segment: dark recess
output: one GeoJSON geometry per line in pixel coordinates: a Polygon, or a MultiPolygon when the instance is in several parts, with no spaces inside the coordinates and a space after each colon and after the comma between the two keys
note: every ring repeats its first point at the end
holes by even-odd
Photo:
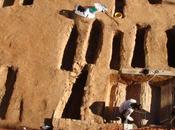
{"type": "Polygon", "coordinates": [[[161,4],[162,2],[162,0],[148,0],[150,4],[161,4]]]}
{"type": "Polygon", "coordinates": [[[171,29],[166,31],[167,37],[168,39],[167,44],[168,58],[168,65],[171,67],[175,67],[175,27],[174,27],[171,29]]]}
{"type": "Polygon", "coordinates": [[[1,119],[5,119],[5,117],[10,101],[14,88],[14,86],[16,79],[18,70],[17,69],[13,67],[9,67],[8,69],[8,73],[7,78],[5,85],[6,89],[4,97],[3,96],[2,101],[0,105],[0,115],[1,119]]]}
{"type": "Polygon", "coordinates": [[[115,12],[119,12],[123,14],[124,17],[124,7],[126,3],[125,0],[115,0],[115,12]]]}
{"type": "Polygon", "coordinates": [[[3,7],[10,6],[12,6],[14,4],[15,0],[4,0],[3,7]]]}
{"type": "Polygon", "coordinates": [[[32,5],[33,4],[33,0],[24,0],[23,3],[23,5],[32,5]]]}
{"type": "Polygon", "coordinates": [[[137,67],[144,68],[145,66],[145,44],[148,32],[150,30],[150,26],[142,27],[138,25],[137,26],[137,30],[135,44],[134,52],[132,61],[131,66],[133,67],[137,67]]]}
{"type": "Polygon", "coordinates": [[[20,123],[22,121],[23,111],[23,103],[24,105],[23,98],[20,103],[20,108],[19,119],[20,123]]]}
{"type": "Polygon", "coordinates": [[[120,48],[122,41],[123,37],[123,33],[122,32],[118,32],[114,37],[113,39],[112,52],[112,56],[110,64],[110,68],[112,69],[119,70],[120,66],[120,50],[121,46],[120,48]]]}
{"type": "Polygon", "coordinates": [[[160,123],[160,109],[161,95],[161,88],[156,86],[152,86],[151,89],[152,89],[152,93],[151,106],[151,115],[150,120],[151,118],[150,122],[153,124],[155,124],[159,125],[160,123]]]}
{"type": "Polygon", "coordinates": [[[89,43],[86,55],[86,59],[87,63],[94,64],[95,64],[98,56],[101,50],[102,44],[103,33],[102,26],[101,22],[99,20],[95,20],[92,26],[91,32],[90,34],[89,43]]]}
{"type": "Polygon", "coordinates": [[[74,60],[74,56],[76,51],[77,43],[78,33],[76,25],[74,25],[70,35],[69,39],[65,48],[63,57],[62,62],[61,69],[71,71],[72,69],[73,64],[74,60]]]}
{"type": "Polygon", "coordinates": [[[85,66],[82,71],[80,75],[78,77],[76,81],[73,86],[72,91],[72,92],[66,105],[63,112],[62,117],[63,118],[79,119],[81,118],[80,114],[80,110],[83,100],[84,93],[84,89],[86,82],[88,73],[87,66],[85,66]]]}

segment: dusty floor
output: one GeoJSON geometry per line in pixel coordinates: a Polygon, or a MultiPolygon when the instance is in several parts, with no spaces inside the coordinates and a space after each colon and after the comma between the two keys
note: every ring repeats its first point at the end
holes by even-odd
{"type": "MultiPolygon", "coordinates": [[[[175,63],[174,59],[175,51],[174,41],[175,33],[175,5],[171,4],[155,2],[155,3],[150,0],[129,0],[124,4],[123,0],[58,0],[29,0],[29,3],[21,0],[5,0],[0,2],[0,66],[0,102],[0,126],[4,127],[25,126],[32,128],[38,128],[45,123],[51,122],[54,117],[53,124],[58,127],[60,117],[79,120],[87,122],[103,124],[104,120],[111,121],[114,117],[113,110],[118,107],[121,102],[128,98],[136,98],[150,114],[149,121],[153,123],[163,121],[170,113],[170,107],[174,101],[174,95],[166,96],[174,91],[174,79],[172,76],[175,72],[175,63]],[[124,14],[124,18],[114,18],[119,24],[103,13],[97,14],[96,19],[89,20],[73,15],[72,11],[77,4],[85,6],[93,5],[94,2],[100,2],[105,4],[108,8],[108,12],[112,16],[115,11],[119,11],[124,14]],[[128,73],[140,73],[143,67],[152,70],[157,70],[164,75],[171,75],[169,76],[155,76],[155,77],[139,74],[140,76],[131,75],[128,73]],[[124,74],[126,68],[129,72],[124,74]],[[154,110],[155,107],[159,109],[159,111],[154,110]],[[104,108],[108,111],[104,114],[104,108]],[[161,116],[161,112],[166,113],[161,116]],[[119,5],[125,5],[120,7],[119,5]]],[[[140,125],[140,117],[135,121],[140,125]]]]}

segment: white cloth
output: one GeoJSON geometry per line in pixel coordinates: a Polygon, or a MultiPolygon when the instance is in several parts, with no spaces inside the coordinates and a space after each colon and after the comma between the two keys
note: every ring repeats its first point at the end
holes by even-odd
{"type": "Polygon", "coordinates": [[[134,110],[131,108],[127,109],[127,110],[124,114],[124,116],[127,120],[132,121],[134,121],[134,119],[130,116],[133,112],[134,110]]]}
{"type": "Polygon", "coordinates": [[[134,103],[138,102],[134,99],[130,99],[126,101],[121,104],[119,108],[119,112],[122,113],[124,111],[129,109],[130,108],[131,108],[130,104],[131,106],[131,103],[134,103]]]}
{"type": "Polygon", "coordinates": [[[133,121],[133,118],[130,116],[133,112],[134,111],[131,107],[131,103],[136,103],[136,100],[134,99],[130,99],[126,101],[121,104],[119,108],[119,112],[122,113],[125,118],[130,121],[133,121]],[[122,112],[126,111],[125,112],[125,113],[122,112]]]}
{"type": "Polygon", "coordinates": [[[107,10],[106,6],[100,3],[94,3],[94,5],[98,12],[102,12],[107,11],[107,10]]]}

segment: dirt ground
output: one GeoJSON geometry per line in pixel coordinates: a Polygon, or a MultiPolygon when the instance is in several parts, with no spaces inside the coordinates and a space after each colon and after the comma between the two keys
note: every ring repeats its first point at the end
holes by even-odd
{"type": "Polygon", "coordinates": [[[154,0],[120,0],[37,0],[29,0],[28,2],[21,0],[4,0],[0,2],[0,68],[0,127],[10,127],[25,126],[38,129],[42,125],[50,123],[57,127],[60,119],[65,118],[88,122],[100,124],[104,124],[104,119],[109,121],[114,118],[114,109],[118,107],[126,98],[136,98],[144,107],[149,112],[151,116],[148,120],[154,122],[165,119],[170,113],[169,106],[173,104],[174,99],[173,94],[166,96],[174,91],[174,83],[175,63],[173,57],[175,54],[175,47],[171,43],[175,43],[174,37],[175,37],[174,29],[175,23],[175,5],[154,0]],[[76,16],[73,11],[77,4],[84,6],[93,6],[94,2],[99,2],[106,5],[111,16],[117,11],[123,13],[123,18],[112,18],[103,13],[98,13],[95,19],[89,19],[76,16]],[[154,77],[141,74],[137,78],[133,73],[137,73],[144,68],[148,68],[151,70],[159,70],[163,75],[154,77]],[[122,74],[124,68],[130,71],[126,74],[122,74]],[[158,112],[154,109],[156,107],[160,108],[158,112]],[[104,108],[109,111],[104,114],[104,108]],[[156,85],[155,89],[151,88],[156,85]],[[157,102],[155,106],[151,106],[157,102]],[[165,114],[160,115],[161,112],[165,114]]]}

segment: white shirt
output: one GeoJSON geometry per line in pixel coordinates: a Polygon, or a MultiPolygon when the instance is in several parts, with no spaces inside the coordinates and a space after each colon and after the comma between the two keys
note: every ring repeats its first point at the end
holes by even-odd
{"type": "Polygon", "coordinates": [[[119,112],[122,113],[125,109],[126,111],[129,107],[130,108],[131,103],[136,103],[136,100],[134,99],[130,99],[126,101],[121,104],[119,108],[119,112]]]}

